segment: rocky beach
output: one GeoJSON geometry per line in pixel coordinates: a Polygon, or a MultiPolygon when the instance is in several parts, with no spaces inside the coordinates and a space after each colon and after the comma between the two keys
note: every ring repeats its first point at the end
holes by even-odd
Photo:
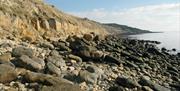
{"type": "Polygon", "coordinates": [[[152,41],[123,38],[121,34],[131,34],[150,33],[151,31],[134,28],[124,25],[119,25],[114,23],[106,24],[101,23],[91,20],[70,15],[56,9],[53,5],[49,5],[43,2],[43,0],[0,0],[0,91],[180,91],[180,53],[172,54],[165,48],[159,49],[156,45],[161,42],[156,41],[152,41]]]}
{"type": "Polygon", "coordinates": [[[0,45],[0,53],[1,51],[0,60],[0,90],[3,91],[180,91],[180,65],[180,54],[175,55],[173,54],[169,54],[166,49],[158,49],[155,45],[159,42],[153,41],[148,41],[128,39],[123,39],[117,36],[108,36],[104,37],[93,34],[85,34],[81,37],[73,36],[69,36],[66,40],[50,41],[42,41],[35,44],[31,44],[26,42],[18,42],[8,39],[1,40],[0,45]]]}

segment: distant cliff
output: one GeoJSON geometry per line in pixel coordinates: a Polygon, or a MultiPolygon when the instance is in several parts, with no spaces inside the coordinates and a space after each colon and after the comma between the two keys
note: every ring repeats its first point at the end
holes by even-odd
{"type": "Polygon", "coordinates": [[[152,33],[152,32],[148,30],[144,30],[132,27],[124,25],[122,25],[114,23],[107,23],[109,24],[104,24],[106,28],[109,28],[107,30],[112,33],[116,33],[125,34],[134,34],[147,33],[152,33]]]}

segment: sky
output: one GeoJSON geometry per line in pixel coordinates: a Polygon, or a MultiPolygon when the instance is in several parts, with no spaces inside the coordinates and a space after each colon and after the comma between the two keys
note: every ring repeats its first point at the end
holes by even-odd
{"type": "Polygon", "coordinates": [[[124,25],[126,25],[134,27],[153,31],[180,31],[180,0],[44,0],[48,3],[54,5],[59,9],[65,12],[76,16],[89,18],[89,19],[104,23],[116,23],[124,25]]]}

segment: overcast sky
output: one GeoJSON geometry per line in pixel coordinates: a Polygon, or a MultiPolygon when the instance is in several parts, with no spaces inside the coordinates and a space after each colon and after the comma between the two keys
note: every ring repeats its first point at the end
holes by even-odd
{"type": "Polygon", "coordinates": [[[154,31],[180,31],[180,0],[45,0],[46,2],[54,5],[61,10],[62,10],[67,13],[82,17],[86,17],[93,20],[104,23],[116,23],[120,24],[127,25],[143,29],[154,31]]]}

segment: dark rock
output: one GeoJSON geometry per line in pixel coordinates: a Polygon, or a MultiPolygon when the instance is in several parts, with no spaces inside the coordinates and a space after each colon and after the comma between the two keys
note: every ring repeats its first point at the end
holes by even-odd
{"type": "Polygon", "coordinates": [[[154,54],[161,55],[163,53],[159,53],[161,52],[157,49],[153,47],[151,48],[149,48],[148,47],[147,52],[154,54]]]}
{"type": "Polygon", "coordinates": [[[92,41],[94,37],[92,34],[84,34],[83,37],[85,39],[88,41],[92,41]]]}
{"type": "Polygon", "coordinates": [[[178,72],[178,69],[175,67],[169,66],[168,65],[167,70],[169,70],[173,71],[178,72]]]}
{"type": "Polygon", "coordinates": [[[106,55],[104,59],[104,61],[111,63],[114,63],[119,65],[121,62],[120,60],[116,58],[109,55],[106,55]]]}
{"type": "Polygon", "coordinates": [[[144,77],[143,76],[139,82],[142,86],[148,86],[154,90],[157,91],[170,91],[170,89],[164,87],[159,85],[159,84],[154,83],[148,79],[144,77]]]}
{"type": "Polygon", "coordinates": [[[7,83],[12,81],[16,79],[17,77],[18,76],[14,67],[4,64],[0,64],[0,83],[7,83]]]}
{"type": "Polygon", "coordinates": [[[177,53],[177,56],[180,57],[180,53],[177,53]]]}
{"type": "Polygon", "coordinates": [[[130,80],[132,79],[122,77],[118,77],[116,80],[116,82],[120,85],[124,87],[131,88],[139,87],[139,85],[136,81],[130,80]]]}
{"type": "Polygon", "coordinates": [[[129,40],[129,44],[133,45],[133,46],[137,45],[138,41],[136,40],[129,40]]]}
{"type": "Polygon", "coordinates": [[[146,53],[143,53],[143,57],[152,58],[152,56],[148,53],[144,52],[146,53]]]}
{"type": "Polygon", "coordinates": [[[171,50],[175,52],[177,50],[174,48],[171,50]]]}
{"type": "Polygon", "coordinates": [[[180,91],[180,83],[174,83],[170,84],[170,86],[176,88],[178,90],[176,91],[180,91]]]}
{"type": "Polygon", "coordinates": [[[179,73],[171,70],[168,70],[169,73],[174,76],[179,76],[179,73]]]}
{"type": "Polygon", "coordinates": [[[131,61],[143,63],[143,59],[141,57],[137,57],[133,55],[129,55],[131,56],[127,56],[129,57],[126,59],[131,61]]]}
{"type": "Polygon", "coordinates": [[[123,87],[119,86],[112,86],[114,87],[110,87],[109,90],[110,91],[124,91],[123,87]]]}
{"type": "Polygon", "coordinates": [[[132,67],[137,68],[139,67],[135,64],[131,62],[127,61],[125,65],[129,67],[132,67]]]}
{"type": "Polygon", "coordinates": [[[166,52],[168,50],[164,47],[162,48],[161,49],[162,52],[166,52]]]}
{"type": "Polygon", "coordinates": [[[14,48],[12,51],[12,56],[17,57],[19,57],[23,55],[28,55],[26,56],[33,57],[34,55],[34,53],[32,49],[23,47],[16,47],[18,48],[14,48]]]}

